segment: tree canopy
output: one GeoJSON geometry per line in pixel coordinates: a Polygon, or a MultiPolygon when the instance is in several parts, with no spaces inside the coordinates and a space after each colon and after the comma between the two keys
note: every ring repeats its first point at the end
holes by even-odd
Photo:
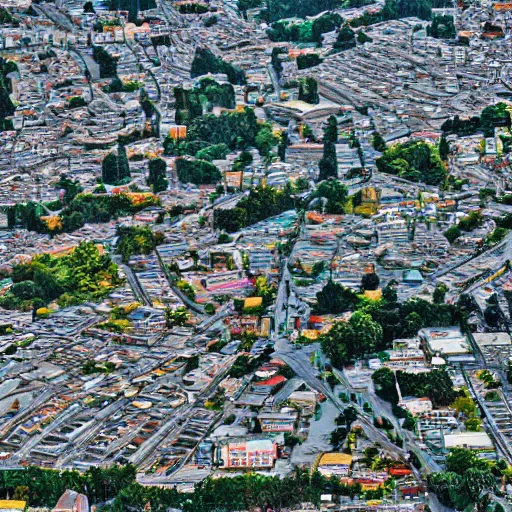
{"type": "Polygon", "coordinates": [[[229,82],[233,84],[244,85],[246,82],[245,75],[243,71],[229,63],[214,55],[210,49],[203,47],[197,47],[191,67],[191,77],[193,78],[211,73],[214,74],[223,74],[227,75],[229,82]]]}
{"type": "Polygon", "coordinates": [[[381,326],[373,320],[371,316],[361,311],[356,311],[350,318],[348,322],[335,322],[331,329],[320,337],[321,346],[324,351],[330,358],[333,364],[339,368],[350,361],[375,352],[382,339],[383,332],[381,326]]]}
{"type": "Polygon", "coordinates": [[[422,141],[411,141],[404,144],[396,144],[385,149],[382,156],[377,159],[376,164],[379,171],[390,174],[397,175],[402,178],[415,182],[423,182],[429,185],[442,185],[446,179],[447,172],[439,156],[438,149],[434,146],[422,141]]]}
{"type": "Polygon", "coordinates": [[[113,185],[122,183],[125,179],[130,177],[130,169],[125,147],[119,143],[116,153],[112,152],[106,155],[102,162],[102,182],[113,185]]]}

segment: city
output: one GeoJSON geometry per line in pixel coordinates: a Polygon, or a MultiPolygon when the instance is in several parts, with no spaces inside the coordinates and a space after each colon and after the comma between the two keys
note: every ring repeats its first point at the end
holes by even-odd
{"type": "Polygon", "coordinates": [[[0,0],[0,512],[154,512],[447,511],[506,512],[512,505],[512,2],[491,0],[0,0]]]}

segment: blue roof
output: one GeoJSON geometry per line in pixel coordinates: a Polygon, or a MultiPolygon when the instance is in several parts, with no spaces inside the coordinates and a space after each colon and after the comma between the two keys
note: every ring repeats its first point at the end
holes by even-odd
{"type": "Polygon", "coordinates": [[[406,273],[404,277],[404,281],[423,281],[422,273],[418,270],[414,269],[406,273]]]}

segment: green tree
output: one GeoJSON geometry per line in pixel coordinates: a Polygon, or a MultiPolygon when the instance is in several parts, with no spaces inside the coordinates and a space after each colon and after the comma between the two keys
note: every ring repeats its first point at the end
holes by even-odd
{"type": "Polygon", "coordinates": [[[255,145],[258,150],[262,156],[266,156],[270,154],[271,150],[277,145],[278,139],[274,135],[271,126],[266,124],[258,132],[255,139],[255,145]]]}
{"type": "Polygon", "coordinates": [[[392,370],[386,367],[382,367],[372,374],[372,378],[376,393],[379,397],[396,405],[398,402],[398,395],[397,386],[394,373],[392,370]]]}
{"type": "Polygon", "coordinates": [[[147,180],[147,184],[152,188],[154,193],[156,193],[167,190],[168,185],[168,181],[166,177],[167,164],[163,159],[157,158],[149,161],[148,168],[149,174],[147,180]]]}
{"type": "Polygon", "coordinates": [[[116,153],[112,152],[106,155],[102,162],[102,180],[104,183],[113,185],[120,184],[125,179],[130,177],[130,170],[125,148],[123,145],[119,144],[116,153]]]}
{"type": "Polygon", "coordinates": [[[383,152],[385,151],[387,146],[386,145],[385,141],[381,134],[378,132],[374,132],[372,139],[372,143],[373,147],[376,151],[383,152]]]}
{"type": "Polygon", "coordinates": [[[307,103],[314,104],[319,104],[318,85],[316,80],[312,77],[306,77],[299,80],[299,88],[298,99],[307,103]]]}
{"type": "Polygon", "coordinates": [[[79,211],[75,211],[68,215],[64,215],[62,218],[63,231],[68,232],[72,232],[77,230],[83,227],[85,223],[84,216],[79,211]]]}
{"type": "Polygon", "coordinates": [[[484,460],[480,459],[473,450],[464,448],[455,448],[451,450],[446,459],[446,470],[461,475],[465,475],[469,469],[476,469],[483,470],[489,468],[488,463],[484,460]]]}
{"type": "Polygon", "coordinates": [[[454,39],[456,35],[456,31],[453,16],[449,15],[434,15],[432,19],[432,23],[427,27],[427,35],[434,38],[443,39],[454,39]]]}
{"type": "Polygon", "coordinates": [[[333,364],[339,367],[349,361],[374,352],[380,342],[381,342],[383,333],[382,328],[378,323],[374,322],[371,316],[361,311],[358,311],[353,314],[348,322],[335,322],[331,329],[320,337],[323,351],[331,358],[333,364]]]}
{"type": "Polygon", "coordinates": [[[336,178],[338,175],[338,165],[337,160],[336,147],[333,142],[328,141],[324,142],[323,151],[323,155],[322,159],[318,162],[319,170],[319,181],[327,180],[327,179],[332,177],[336,178]]]}
{"type": "Polygon", "coordinates": [[[317,66],[323,62],[323,59],[316,53],[311,53],[303,55],[299,55],[296,60],[298,69],[301,70],[306,69],[317,66]]]}
{"type": "Polygon", "coordinates": [[[95,10],[93,4],[91,0],[87,0],[89,1],[86,1],[83,7],[84,13],[95,13],[95,10]]]}
{"type": "Polygon", "coordinates": [[[444,133],[443,133],[440,140],[439,145],[439,155],[442,161],[447,161],[450,149],[449,144],[444,133]]]}
{"type": "Polygon", "coordinates": [[[450,244],[452,244],[462,235],[461,231],[457,226],[453,225],[454,226],[449,227],[443,234],[445,238],[449,241],[450,244]]]}
{"type": "Polygon", "coordinates": [[[442,304],[444,303],[446,294],[448,290],[448,288],[444,283],[440,283],[436,285],[436,286],[433,293],[433,302],[437,304],[442,304]]]}
{"type": "Polygon", "coordinates": [[[321,314],[339,314],[350,310],[354,308],[358,301],[357,295],[352,290],[330,280],[329,280],[322,289],[321,291],[316,294],[317,303],[314,309],[321,314]]]}
{"type": "Polygon", "coordinates": [[[202,47],[197,47],[191,67],[191,77],[193,78],[211,73],[215,74],[219,73],[226,74],[230,83],[234,84],[243,85],[246,83],[245,74],[241,70],[217,57],[213,53],[210,49],[202,47]]]}
{"type": "Polygon", "coordinates": [[[387,148],[383,153],[376,161],[376,165],[380,172],[391,174],[416,182],[421,181],[429,185],[439,185],[445,182],[447,172],[439,156],[437,147],[422,141],[411,141],[404,144],[395,144],[387,148]]]}
{"type": "Polygon", "coordinates": [[[380,280],[377,274],[373,272],[371,273],[365,273],[362,278],[361,283],[361,289],[364,290],[376,290],[379,288],[380,280]]]}
{"type": "Polygon", "coordinates": [[[359,30],[357,36],[357,42],[360,44],[364,44],[368,42],[373,42],[373,39],[369,36],[362,30],[359,30]]]}
{"type": "Polygon", "coordinates": [[[340,214],[344,213],[344,209],[348,194],[348,188],[338,180],[332,179],[321,182],[313,194],[313,197],[318,198],[324,198],[327,200],[325,208],[325,211],[330,214],[340,214]]]}
{"type": "Polygon", "coordinates": [[[164,312],[166,322],[166,326],[169,328],[176,326],[182,326],[186,324],[189,318],[189,313],[185,307],[179,307],[174,309],[167,307],[164,312]]]}
{"type": "Polygon", "coordinates": [[[98,63],[100,72],[100,78],[113,78],[117,76],[117,58],[109,54],[109,52],[100,46],[93,46],[93,56],[94,60],[98,63]]]}
{"type": "Polygon", "coordinates": [[[197,185],[206,184],[213,184],[219,182],[221,179],[221,174],[218,168],[210,162],[202,160],[190,160],[182,158],[176,159],[176,169],[180,182],[185,183],[193,183],[197,185]]]}
{"type": "Polygon", "coordinates": [[[352,48],[356,47],[356,42],[355,33],[350,27],[346,22],[341,28],[338,33],[337,38],[332,48],[342,51],[352,48]]]}
{"type": "Polygon", "coordinates": [[[423,321],[421,316],[417,313],[413,311],[406,316],[403,322],[402,327],[402,332],[403,336],[408,337],[413,337],[417,336],[418,331],[423,327],[423,321]]]}
{"type": "Polygon", "coordinates": [[[332,115],[328,118],[326,125],[324,129],[324,142],[330,142],[336,144],[338,141],[338,125],[337,121],[336,116],[332,115]]]}

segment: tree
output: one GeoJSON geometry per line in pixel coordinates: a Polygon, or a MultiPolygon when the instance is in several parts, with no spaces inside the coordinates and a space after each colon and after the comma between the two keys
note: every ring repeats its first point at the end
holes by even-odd
{"type": "Polygon", "coordinates": [[[374,372],[372,375],[372,381],[373,381],[376,393],[379,397],[394,404],[398,403],[398,398],[397,386],[394,373],[392,370],[386,367],[382,367],[374,372]]]}
{"type": "Polygon", "coordinates": [[[481,470],[489,467],[487,462],[479,458],[473,450],[464,448],[453,448],[448,455],[446,459],[446,471],[453,472],[460,475],[464,475],[469,469],[477,469],[481,470]]]}
{"type": "Polygon", "coordinates": [[[113,78],[117,76],[117,58],[110,55],[107,50],[100,46],[93,46],[93,56],[94,60],[98,63],[100,72],[100,78],[113,78]]]}
{"type": "Polygon", "coordinates": [[[338,125],[337,121],[336,116],[332,115],[328,118],[326,125],[324,129],[324,143],[327,141],[336,144],[338,141],[338,125]]]}
{"type": "Polygon", "coordinates": [[[274,136],[271,125],[265,124],[265,126],[261,128],[256,136],[255,141],[255,145],[258,150],[262,156],[268,156],[273,148],[277,145],[278,139],[274,136]]]}
{"type": "Polygon", "coordinates": [[[298,99],[307,103],[314,104],[319,104],[318,83],[314,78],[310,77],[300,78],[299,84],[299,88],[298,99]]]}
{"type": "Polygon", "coordinates": [[[127,226],[119,226],[116,233],[119,238],[117,243],[116,252],[122,255],[123,262],[127,263],[132,255],[145,254],[149,254],[153,251],[157,244],[157,239],[152,231],[149,227],[127,226]]]}
{"type": "Polygon", "coordinates": [[[86,104],[85,98],[81,96],[72,96],[68,101],[68,107],[69,109],[73,109],[85,106],[86,104]]]}
{"type": "Polygon", "coordinates": [[[185,183],[193,183],[197,185],[208,184],[213,184],[219,182],[222,177],[218,168],[210,162],[202,160],[190,160],[182,158],[176,159],[176,169],[180,182],[185,183]]]}
{"type": "Polygon", "coordinates": [[[72,232],[77,230],[83,227],[85,223],[84,217],[79,211],[75,211],[68,215],[63,216],[62,221],[63,230],[66,232],[72,232]]]}
{"type": "Polygon", "coordinates": [[[123,145],[119,144],[117,149],[117,153],[111,152],[102,160],[102,181],[107,184],[113,184],[111,185],[120,184],[125,179],[130,177],[130,170],[125,148],[123,145]]]}
{"type": "Polygon", "coordinates": [[[95,13],[95,9],[94,8],[93,3],[91,0],[87,0],[89,1],[86,1],[83,7],[84,13],[95,13]]]}
{"type": "Polygon", "coordinates": [[[147,184],[152,187],[154,193],[156,193],[167,190],[168,184],[168,180],[166,179],[166,175],[167,165],[165,161],[159,158],[157,158],[149,161],[148,167],[149,173],[147,180],[147,184]]]}
{"type": "Polygon", "coordinates": [[[6,61],[4,58],[0,57],[0,130],[3,130],[7,128],[6,122],[6,118],[13,115],[16,109],[10,98],[11,84],[9,79],[7,76],[10,72],[17,69],[16,64],[12,69],[13,61],[6,61]]]}
{"type": "Polygon", "coordinates": [[[326,141],[328,142],[324,142],[323,153],[323,158],[318,162],[319,170],[319,181],[322,181],[332,177],[336,178],[338,175],[338,169],[336,149],[334,142],[326,141]]]}
{"type": "Polygon", "coordinates": [[[456,31],[453,16],[449,15],[434,15],[432,19],[432,23],[427,27],[427,35],[434,38],[443,39],[453,39],[456,35],[456,31]]]}
{"type": "Polygon", "coordinates": [[[448,290],[448,286],[443,283],[440,283],[436,285],[436,286],[433,293],[433,302],[437,304],[443,304],[445,301],[445,297],[448,290]]]}
{"type": "Polygon", "coordinates": [[[450,149],[449,144],[444,133],[443,133],[440,140],[439,145],[439,155],[441,160],[443,161],[447,161],[450,149]]]}
{"type": "Polygon", "coordinates": [[[79,180],[73,180],[69,178],[66,174],[61,174],[59,181],[56,186],[57,189],[65,190],[64,191],[63,203],[66,205],[70,204],[77,195],[83,191],[79,180]]]}
{"type": "Polygon", "coordinates": [[[296,60],[298,69],[301,70],[310,68],[318,65],[323,62],[322,58],[316,53],[311,53],[303,55],[299,55],[296,60]]]}
{"type": "Polygon", "coordinates": [[[404,144],[395,144],[387,148],[383,153],[376,161],[377,168],[381,172],[396,175],[402,178],[417,182],[421,181],[429,185],[439,185],[445,183],[447,172],[439,156],[437,147],[422,141],[411,141],[404,144]]]}
{"type": "Polygon", "coordinates": [[[448,240],[450,244],[453,244],[456,240],[458,238],[462,235],[461,230],[456,226],[454,225],[450,227],[442,234],[448,240]]]}
{"type": "Polygon", "coordinates": [[[370,315],[358,310],[353,314],[348,322],[335,322],[331,329],[325,334],[320,337],[323,351],[331,358],[333,364],[338,367],[349,361],[374,352],[377,346],[381,341],[383,332],[381,327],[378,323],[374,322],[370,315]]]}
{"type": "Polygon", "coordinates": [[[402,332],[403,336],[408,337],[416,337],[419,331],[423,326],[423,321],[421,316],[417,313],[413,311],[406,316],[403,322],[402,328],[402,332]]]}
{"type": "Polygon", "coordinates": [[[386,150],[386,144],[384,139],[380,133],[376,131],[373,135],[372,139],[372,143],[373,147],[376,151],[383,152],[386,150]]]}
{"type": "Polygon", "coordinates": [[[352,48],[356,46],[355,33],[346,22],[341,28],[338,33],[337,38],[334,44],[333,43],[333,48],[339,50],[343,51],[352,48]]]}
{"type": "Polygon", "coordinates": [[[373,42],[373,39],[369,36],[362,30],[359,30],[357,36],[357,42],[360,44],[364,44],[368,42],[373,42]]]}
{"type": "Polygon", "coordinates": [[[316,190],[313,194],[313,198],[325,198],[327,201],[325,207],[326,213],[333,214],[340,214],[344,213],[344,208],[348,194],[348,188],[338,180],[334,179],[330,179],[319,184],[316,190]]]}
{"type": "Polygon", "coordinates": [[[143,10],[154,9],[156,6],[155,0],[109,0],[109,6],[110,10],[124,10],[128,11],[128,20],[134,24],[137,20],[138,13],[143,10]]]}
{"type": "Polygon", "coordinates": [[[248,215],[245,209],[236,207],[236,208],[227,210],[225,209],[220,209],[214,210],[214,227],[222,229],[229,233],[236,232],[248,225],[248,215]]]}
{"type": "Polygon", "coordinates": [[[7,224],[9,229],[13,229],[16,223],[16,207],[14,206],[8,206],[7,209],[7,224]]]}
{"type": "Polygon", "coordinates": [[[202,47],[197,47],[191,67],[191,77],[193,78],[211,73],[214,74],[222,73],[227,75],[229,82],[233,84],[244,85],[246,81],[244,72],[232,65],[215,56],[210,49],[202,47]]]}
{"type": "Polygon", "coordinates": [[[36,290],[35,283],[29,280],[14,284],[11,289],[12,294],[22,300],[29,300],[34,298],[36,294],[36,290]]]}
{"type": "Polygon", "coordinates": [[[328,12],[319,17],[315,18],[312,23],[311,30],[311,38],[313,42],[322,43],[322,34],[330,32],[340,26],[343,21],[342,17],[337,13],[328,12]]]}
{"type": "Polygon", "coordinates": [[[361,282],[361,289],[364,290],[376,290],[379,288],[380,280],[377,274],[373,272],[369,273],[367,273],[363,275],[361,282]]]}
{"type": "Polygon", "coordinates": [[[188,310],[184,307],[179,307],[175,309],[171,309],[170,307],[167,307],[164,312],[165,319],[166,323],[166,327],[169,328],[176,326],[182,326],[186,324],[189,318],[188,310]]]}
{"type": "Polygon", "coordinates": [[[330,280],[325,285],[321,291],[316,294],[317,302],[315,309],[319,314],[339,314],[351,310],[358,301],[357,296],[352,290],[330,280]]]}
{"type": "Polygon", "coordinates": [[[432,402],[434,407],[447,406],[454,402],[457,396],[457,392],[453,388],[453,383],[448,373],[444,370],[435,370],[428,373],[416,374],[411,374],[401,371],[396,371],[396,377],[403,396],[429,397],[432,402]]]}
{"type": "Polygon", "coordinates": [[[17,486],[14,491],[13,500],[15,500],[28,501],[29,497],[30,489],[28,486],[17,486]]]}

